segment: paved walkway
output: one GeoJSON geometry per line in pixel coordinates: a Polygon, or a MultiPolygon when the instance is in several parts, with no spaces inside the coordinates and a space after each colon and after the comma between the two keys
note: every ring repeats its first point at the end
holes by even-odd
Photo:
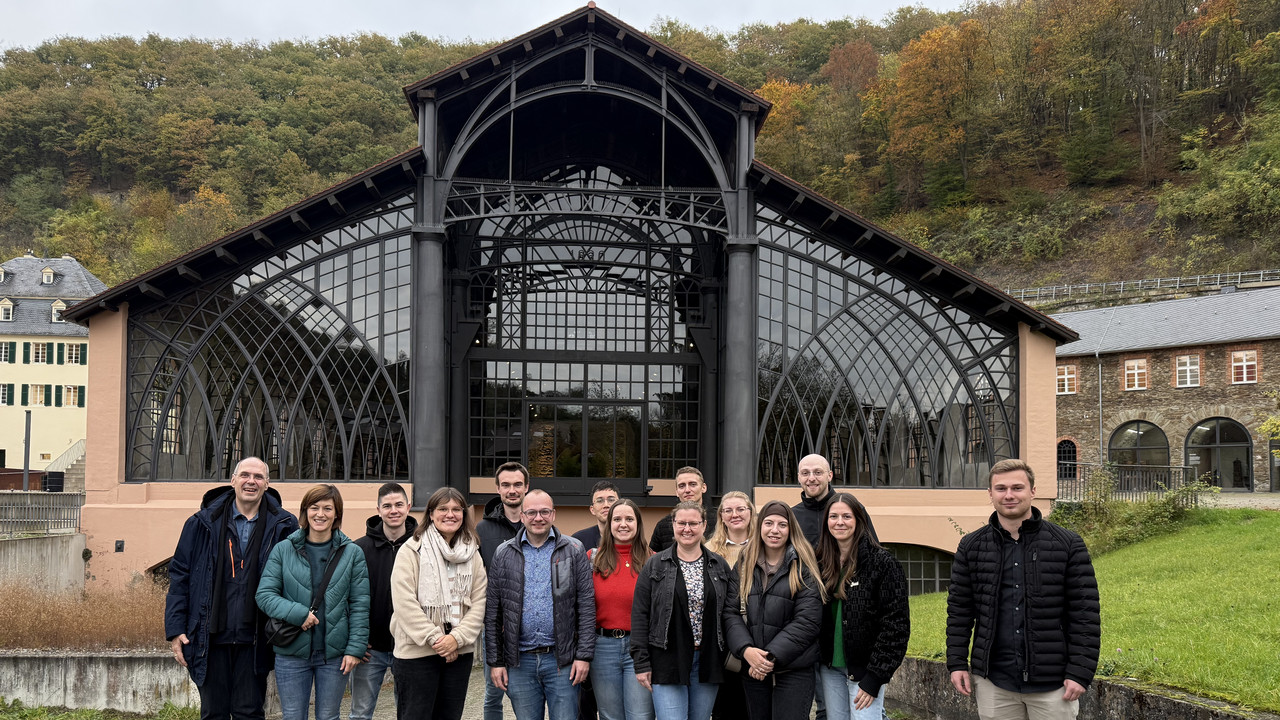
{"type": "MultiPolygon", "coordinates": [[[[482,667],[474,667],[468,689],[468,695],[461,720],[482,720],[483,699],[485,686],[482,667]]],[[[389,681],[382,690],[374,715],[374,720],[396,720],[396,714],[393,683],[389,681]]],[[[344,698],[340,714],[340,720],[348,718],[350,706],[350,696],[344,698]]],[[[510,703],[504,699],[504,720],[514,720],[514,715],[510,707],[510,703]]]]}
{"type": "Polygon", "coordinates": [[[1244,508],[1248,507],[1271,510],[1280,510],[1280,493],[1262,492],[1220,492],[1220,493],[1208,496],[1202,501],[1202,507],[1211,508],[1244,508]]]}

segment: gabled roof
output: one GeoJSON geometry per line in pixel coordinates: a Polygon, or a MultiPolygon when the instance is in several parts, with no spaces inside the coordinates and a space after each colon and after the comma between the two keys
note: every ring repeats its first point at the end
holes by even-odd
{"type": "MultiPolygon", "coordinates": [[[[0,321],[0,336],[71,337],[88,337],[88,328],[71,322],[52,322],[52,307],[57,298],[12,298],[4,296],[13,302],[13,319],[9,321],[0,321]]],[[[63,316],[65,320],[65,310],[63,316]]]]}
{"type": "Polygon", "coordinates": [[[1163,348],[1185,347],[1280,338],[1280,288],[1262,288],[1188,298],[1061,313],[1053,317],[1079,333],[1080,340],[1056,348],[1058,357],[1113,353],[1163,348]]]}
{"type": "Polygon", "coordinates": [[[352,214],[381,204],[414,187],[424,165],[421,148],[414,148],[389,159],[312,196],[101,293],[66,310],[63,315],[69,321],[80,322],[100,309],[114,310],[119,304],[145,296],[155,300],[184,289],[194,282],[226,272],[239,272],[245,265],[279,252],[299,238],[346,223],[352,214]]]}
{"type": "Polygon", "coordinates": [[[1021,322],[1061,343],[1075,341],[1078,337],[1073,330],[1052,317],[1041,313],[973,275],[900,238],[761,162],[754,160],[748,180],[759,201],[783,211],[786,216],[825,235],[826,239],[876,266],[926,288],[936,297],[987,321],[1012,327],[1021,322]]]}
{"type": "Polygon", "coordinates": [[[67,300],[77,300],[87,298],[103,291],[108,287],[69,255],[58,258],[40,258],[28,254],[0,263],[4,270],[4,279],[0,284],[0,296],[14,298],[61,298],[67,300]],[[55,274],[54,283],[50,285],[43,284],[43,271],[50,268],[55,274]]]}
{"type": "Polygon", "coordinates": [[[535,55],[542,50],[555,47],[576,36],[591,33],[675,73],[692,86],[702,88],[709,95],[734,106],[745,103],[759,106],[754,122],[758,132],[772,106],[770,102],[716,72],[705,67],[597,7],[593,1],[588,5],[403,88],[404,93],[416,117],[420,94],[431,98],[478,82],[499,72],[506,72],[513,64],[535,55]]]}

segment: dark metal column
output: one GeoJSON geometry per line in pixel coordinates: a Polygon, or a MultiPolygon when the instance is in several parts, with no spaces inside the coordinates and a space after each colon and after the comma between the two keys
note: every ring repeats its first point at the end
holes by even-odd
{"type": "Polygon", "coordinates": [[[721,493],[736,490],[751,494],[756,479],[757,397],[756,347],[757,325],[757,246],[754,199],[747,187],[747,176],[754,153],[754,108],[745,108],[739,116],[737,160],[735,170],[736,192],[725,193],[730,206],[730,233],[726,240],[727,260],[724,317],[725,337],[722,368],[724,417],[722,429],[723,449],[721,468],[721,493]]]}
{"type": "Polygon", "coordinates": [[[448,407],[448,380],[450,367],[446,334],[445,233],[436,177],[435,146],[435,98],[419,98],[419,137],[427,163],[424,175],[419,179],[412,238],[412,279],[413,313],[411,327],[411,424],[410,441],[412,445],[411,474],[415,507],[423,507],[432,492],[447,485],[448,407]]]}

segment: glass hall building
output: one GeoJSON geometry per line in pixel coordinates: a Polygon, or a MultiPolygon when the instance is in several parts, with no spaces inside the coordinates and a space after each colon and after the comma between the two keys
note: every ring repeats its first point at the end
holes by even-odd
{"type": "Polygon", "coordinates": [[[754,160],[754,138],[770,104],[590,5],[404,89],[418,123],[420,146],[70,309],[66,317],[88,325],[97,353],[90,370],[87,498],[83,521],[91,549],[124,548],[94,561],[107,576],[167,559],[179,527],[210,483],[225,481],[239,457],[265,457],[288,507],[314,482],[342,483],[349,504],[367,502],[386,480],[411,485],[419,504],[437,487],[457,485],[482,504],[498,464],[520,460],[561,507],[586,504],[592,483],[608,478],[644,506],[671,507],[674,470],[687,464],[703,469],[714,497],[733,490],[798,502],[795,464],[811,451],[830,457],[836,479],[868,503],[884,541],[950,552],[958,538],[948,516],[975,528],[987,516],[986,471],[996,459],[1020,456],[1043,468],[1039,496],[1053,497],[1055,345],[1076,338],[1070,330],[754,160]]]}

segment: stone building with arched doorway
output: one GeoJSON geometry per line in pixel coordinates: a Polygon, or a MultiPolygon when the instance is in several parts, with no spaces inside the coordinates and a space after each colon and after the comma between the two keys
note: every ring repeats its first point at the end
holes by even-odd
{"type": "Polygon", "coordinates": [[[1020,455],[1042,469],[1041,497],[1053,498],[1053,348],[1076,337],[1070,330],[754,160],[754,139],[770,108],[767,102],[590,5],[404,89],[419,126],[419,146],[69,310],[105,348],[91,374],[90,488],[83,519],[98,575],[108,577],[167,558],[179,525],[206,487],[226,477],[238,456],[265,456],[288,503],[313,482],[341,482],[351,506],[371,508],[377,485],[389,479],[411,485],[417,499],[444,485],[458,486],[481,504],[493,490],[493,470],[505,460],[520,460],[558,501],[562,526],[584,525],[590,485],[606,477],[656,515],[673,504],[673,472],[685,464],[703,469],[714,497],[733,489],[798,502],[794,466],[811,451],[830,456],[838,484],[851,486],[873,511],[882,541],[901,544],[937,587],[941,563],[957,542],[955,522],[971,530],[987,517],[986,471],[995,460],[1020,455]]]}

